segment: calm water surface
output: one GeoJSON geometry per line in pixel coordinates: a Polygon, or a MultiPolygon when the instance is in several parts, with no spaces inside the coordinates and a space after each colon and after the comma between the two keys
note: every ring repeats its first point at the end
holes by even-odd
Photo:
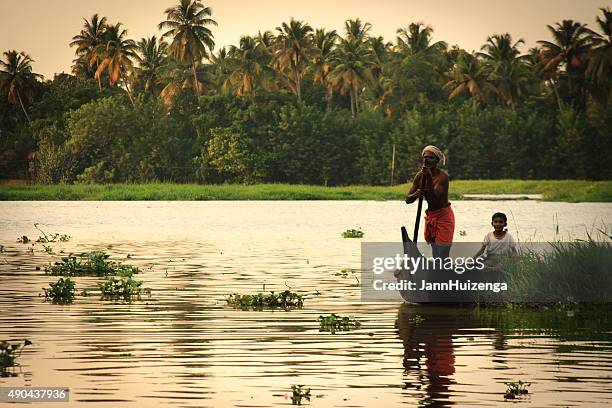
{"type": "MultiPolygon", "coordinates": [[[[294,383],[312,387],[312,406],[362,407],[367,406],[494,406],[517,403],[504,401],[505,382],[521,380],[531,382],[530,394],[519,402],[531,406],[604,406],[612,403],[612,327],[608,313],[572,311],[521,314],[517,312],[476,312],[467,308],[423,307],[389,303],[362,303],[356,277],[334,276],[344,268],[360,268],[360,240],[341,239],[340,232],[361,226],[367,241],[398,241],[401,224],[412,228],[414,209],[401,203],[352,201],[282,202],[0,202],[0,244],[6,247],[0,258],[0,339],[30,339],[35,343],[22,354],[16,377],[0,378],[0,386],[68,386],[71,390],[70,406],[115,407],[158,406],[195,407],[292,405],[287,395],[294,383]],[[102,301],[96,296],[78,297],[71,306],[46,304],[38,294],[56,277],[45,276],[43,267],[66,253],[105,250],[116,260],[139,266],[143,272],[138,276],[153,293],[131,304],[102,301]],[[287,288],[306,295],[305,308],[291,311],[242,311],[230,309],[223,298],[230,293],[255,293],[263,289],[280,291],[287,288]],[[364,324],[361,330],[333,335],[318,332],[317,316],[331,312],[355,317],[364,324]],[[34,222],[47,233],[57,232],[73,236],[69,242],[50,244],[57,255],[48,255],[38,243],[32,252],[15,240],[20,236],[39,237],[34,222]]],[[[489,229],[491,213],[502,210],[508,214],[510,231],[521,240],[548,240],[556,238],[581,238],[598,228],[612,229],[612,204],[578,204],[513,201],[500,202],[468,201],[453,203],[457,220],[456,241],[479,241],[489,229]]],[[[76,277],[77,288],[95,288],[99,278],[76,277]]]]}

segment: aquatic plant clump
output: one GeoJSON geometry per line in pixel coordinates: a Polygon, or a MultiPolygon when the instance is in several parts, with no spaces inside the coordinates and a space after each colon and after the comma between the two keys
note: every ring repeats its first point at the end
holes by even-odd
{"type": "Polygon", "coordinates": [[[61,278],[55,283],[49,283],[50,288],[43,288],[44,292],[45,299],[51,299],[53,303],[64,304],[72,303],[74,299],[75,295],[75,282],[68,278],[61,278]]]}
{"type": "Polygon", "coordinates": [[[22,236],[17,238],[17,242],[20,243],[26,244],[30,242],[31,240],[25,235],[22,236]]]}
{"type": "Polygon", "coordinates": [[[527,389],[531,384],[520,380],[516,382],[512,382],[504,383],[507,387],[504,397],[507,399],[514,399],[521,395],[527,394],[529,392],[527,389]]]}
{"type": "Polygon", "coordinates": [[[259,293],[255,295],[247,295],[233,294],[228,296],[226,300],[229,305],[236,308],[245,309],[281,308],[287,309],[294,308],[299,308],[303,307],[304,296],[298,294],[287,290],[286,290],[277,294],[272,291],[266,295],[259,293]]]}
{"type": "Polygon", "coordinates": [[[304,399],[310,402],[311,392],[310,388],[304,388],[304,385],[293,385],[291,386],[292,390],[292,394],[291,398],[293,406],[294,405],[301,405],[303,399],[304,399]]]}
{"type": "Polygon", "coordinates": [[[342,235],[343,238],[362,238],[364,237],[364,233],[360,228],[358,229],[349,229],[343,232],[342,235]]]}
{"type": "Polygon", "coordinates": [[[109,277],[103,282],[99,284],[102,299],[118,300],[122,299],[129,302],[135,297],[137,297],[141,294],[142,290],[141,286],[143,282],[134,280],[130,275],[130,277],[118,279],[114,277],[109,277]]]}
{"type": "Polygon", "coordinates": [[[71,238],[69,235],[56,233],[53,233],[48,236],[39,237],[36,241],[36,242],[41,243],[47,243],[60,241],[61,242],[66,242],[70,240],[71,238]]]}
{"type": "Polygon", "coordinates": [[[357,329],[361,327],[361,323],[353,318],[346,316],[342,317],[333,313],[328,316],[320,315],[318,319],[320,324],[319,331],[326,331],[334,334],[338,331],[348,331],[357,329]]]}
{"type": "Polygon", "coordinates": [[[54,265],[46,267],[46,272],[52,275],[75,276],[101,276],[118,275],[124,277],[129,277],[140,272],[139,268],[130,265],[126,265],[107,259],[111,256],[102,251],[93,251],[95,252],[82,253],[78,255],[71,254],[61,258],[61,262],[55,262],[54,265]]]}
{"type": "Polygon", "coordinates": [[[9,370],[11,368],[17,365],[16,360],[19,356],[25,347],[32,344],[31,340],[26,339],[21,343],[12,343],[5,341],[0,342],[0,377],[13,377],[17,375],[17,374],[9,370]]]}

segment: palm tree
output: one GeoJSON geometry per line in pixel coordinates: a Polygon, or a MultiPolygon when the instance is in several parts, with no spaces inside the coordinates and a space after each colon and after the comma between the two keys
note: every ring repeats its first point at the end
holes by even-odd
{"type": "Polygon", "coordinates": [[[127,38],[127,30],[121,28],[122,23],[107,26],[104,37],[104,42],[98,45],[92,52],[92,58],[96,58],[100,61],[94,77],[99,78],[105,70],[109,78],[109,82],[111,86],[119,81],[123,82],[131,102],[133,103],[132,93],[127,78],[127,74],[133,65],[131,59],[136,57],[136,45],[134,41],[127,38]]]}
{"type": "Polygon", "coordinates": [[[33,73],[31,65],[33,61],[31,57],[24,52],[18,52],[14,50],[10,50],[3,53],[5,60],[0,60],[0,93],[5,94],[9,103],[13,105],[20,105],[29,124],[31,124],[24,102],[29,103],[33,98],[37,83],[37,79],[43,76],[39,74],[33,73]]]}
{"type": "Polygon", "coordinates": [[[229,78],[232,72],[232,59],[226,47],[222,47],[216,54],[212,53],[210,58],[211,62],[212,80],[214,84],[215,91],[220,94],[226,94],[229,87],[229,78]]]}
{"type": "Polygon", "coordinates": [[[345,21],[345,27],[346,37],[348,40],[353,39],[359,42],[364,42],[367,38],[372,27],[371,23],[368,22],[364,23],[358,18],[354,20],[349,19],[345,21]]]}
{"type": "Polygon", "coordinates": [[[586,65],[586,61],[590,48],[590,30],[583,24],[569,20],[564,20],[560,23],[557,23],[555,27],[549,25],[547,26],[553,37],[553,42],[543,40],[537,41],[543,47],[544,58],[542,62],[541,73],[548,76],[556,77],[560,67],[563,67],[568,80],[568,84],[570,95],[577,97],[579,105],[582,105],[583,100],[582,95],[582,90],[576,89],[576,85],[583,77],[586,65]]]}
{"type": "Polygon", "coordinates": [[[159,88],[161,71],[163,70],[167,62],[166,55],[168,44],[162,40],[158,41],[155,35],[149,38],[142,38],[136,45],[136,52],[135,57],[139,65],[136,71],[137,77],[143,84],[144,91],[154,94],[158,94],[160,90],[159,88]]]}
{"type": "Polygon", "coordinates": [[[301,100],[301,79],[307,67],[314,50],[312,40],[312,27],[306,23],[292,18],[289,23],[282,23],[281,27],[275,28],[279,33],[276,38],[275,49],[272,62],[279,72],[284,73],[287,69],[290,73],[290,79],[288,83],[293,92],[297,95],[298,101],[301,100]]]}
{"type": "Polygon", "coordinates": [[[489,66],[485,64],[475,55],[462,51],[459,55],[455,64],[451,72],[451,78],[447,83],[443,85],[443,89],[450,90],[449,99],[452,99],[466,92],[478,101],[483,102],[487,101],[490,95],[498,92],[490,80],[490,70],[489,66]]]}
{"type": "Polygon", "coordinates": [[[401,28],[396,31],[397,35],[396,39],[397,43],[397,51],[405,55],[414,55],[421,52],[427,52],[435,50],[442,50],[446,49],[447,45],[444,41],[439,41],[431,44],[431,39],[433,32],[433,28],[420,22],[412,23],[406,28],[401,28]]]}
{"type": "Polygon", "coordinates": [[[259,44],[267,49],[271,50],[274,45],[276,39],[274,35],[271,31],[268,30],[262,33],[261,31],[257,34],[256,40],[259,44]]]}
{"type": "Polygon", "coordinates": [[[338,89],[343,96],[348,92],[350,96],[351,112],[354,118],[359,110],[359,95],[364,86],[372,82],[373,80],[372,70],[374,66],[374,58],[371,51],[367,45],[356,38],[351,37],[346,39],[342,39],[332,58],[332,69],[329,75],[329,83],[332,89],[338,89]]]}
{"type": "Polygon", "coordinates": [[[376,37],[369,37],[367,40],[367,44],[372,52],[372,53],[375,58],[376,63],[380,68],[386,61],[389,53],[391,49],[392,44],[389,42],[385,42],[382,36],[376,37]]]}
{"type": "Polygon", "coordinates": [[[501,35],[495,35],[487,37],[487,43],[480,48],[485,52],[478,53],[477,55],[483,58],[485,62],[490,68],[490,78],[494,85],[500,98],[513,109],[518,100],[527,93],[527,89],[531,81],[530,71],[525,63],[528,57],[521,55],[517,47],[525,42],[522,38],[514,43],[509,32],[501,35]]]}
{"type": "Polygon", "coordinates": [[[594,86],[593,88],[597,90],[594,94],[599,96],[604,102],[609,97],[612,74],[612,11],[608,8],[605,9],[601,8],[603,15],[603,19],[598,16],[596,21],[602,33],[590,31],[590,40],[592,44],[592,49],[586,72],[587,76],[594,86]]]}
{"type": "Polygon", "coordinates": [[[323,27],[315,31],[313,38],[313,47],[315,51],[311,69],[313,76],[313,82],[318,83],[325,84],[330,67],[330,58],[335,47],[338,36],[336,30],[326,31],[323,27]]]}
{"type": "Polygon", "coordinates": [[[478,55],[493,63],[498,64],[505,62],[510,62],[520,57],[520,52],[518,49],[518,45],[524,44],[524,40],[520,39],[513,43],[512,36],[508,33],[503,34],[498,34],[488,37],[486,43],[480,48],[486,52],[482,53],[478,53],[478,55]]]}
{"type": "Polygon", "coordinates": [[[259,87],[270,86],[269,78],[271,77],[272,71],[268,64],[270,57],[266,48],[254,38],[249,36],[244,36],[240,38],[239,47],[231,46],[229,51],[231,72],[229,76],[229,82],[224,83],[224,90],[231,86],[238,96],[244,95],[250,93],[259,87]]]}
{"type": "MultiPolygon", "coordinates": [[[[83,18],[84,22],[83,28],[79,34],[73,37],[69,47],[77,47],[75,53],[77,57],[74,61],[73,70],[75,73],[86,67],[93,70],[92,75],[97,70],[100,62],[99,58],[95,55],[94,51],[104,40],[104,36],[107,26],[107,21],[106,17],[100,18],[96,12],[89,21],[83,18]]],[[[98,77],[98,84],[100,90],[101,84],[100,77],[98,77]]]]}
{"type": "Polygon", "coordinates": [[[217,22],[209,17],[213,14],[210,7],[205,7],[200,0],[180,0],[179,4],[165,10],[168,19],[158,25],[159,30],[168,29],[161,37],[172,37],[172,41],[168,49],[168,51],[178,62],[189,65],[192,69],[194,88],[196,96],[200,96],[200,87],[197,78],[196,65],[204,58],[208,56],[207,48],[211,52],[215,44],[214,45],[213,35],[210,29],[205,26],[212,25],[216,26],[217,22]]]}

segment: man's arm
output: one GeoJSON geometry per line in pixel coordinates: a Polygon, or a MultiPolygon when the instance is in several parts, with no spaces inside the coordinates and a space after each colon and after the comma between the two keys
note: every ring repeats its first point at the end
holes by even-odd
{"type": "Polygon", "coordinates": [[[419,171],[415,176],[411,187],[408,192],[406,196],[405,203],[409,204],[413,203],[415,201],[423,194],[420,188],[422,173],[422,171],[419,171]]]}

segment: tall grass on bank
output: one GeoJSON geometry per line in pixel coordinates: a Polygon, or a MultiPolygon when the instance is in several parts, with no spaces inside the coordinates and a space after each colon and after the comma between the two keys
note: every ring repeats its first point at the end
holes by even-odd
{"type": "Polygon", "coordinates": [[[609,242],[596,241],[589,237],[588,241],[564,242],[552,243],[553,250],[548,252],[523,251],[518,257],[502,260],[503,276],[508,285],[507,299],[513,302],[541,302],[548,303],[571,302],[605,302],[612,303],[612,247],[609,242]]]}
{"type": "MultiPolygon", "coordinates": [[[[0,200],[91,200],[95,201],[150,200],[170,201],[175,200],[356,200],[403,200],[409,185],[405,184],[391,187],[377,186],[360,186],[330,187],[310,185],[270,184],[239,185],[235,184],[210,185],[159,183],[143,184],[66,185],[0,185],[0,200]]],[[[451,200],[461,199],[463,194],[542,194],[545,201],[588,202],[612,202],[612,181],[548,180],[458,180],[451,182],[449,196],[451,200]]]]}

